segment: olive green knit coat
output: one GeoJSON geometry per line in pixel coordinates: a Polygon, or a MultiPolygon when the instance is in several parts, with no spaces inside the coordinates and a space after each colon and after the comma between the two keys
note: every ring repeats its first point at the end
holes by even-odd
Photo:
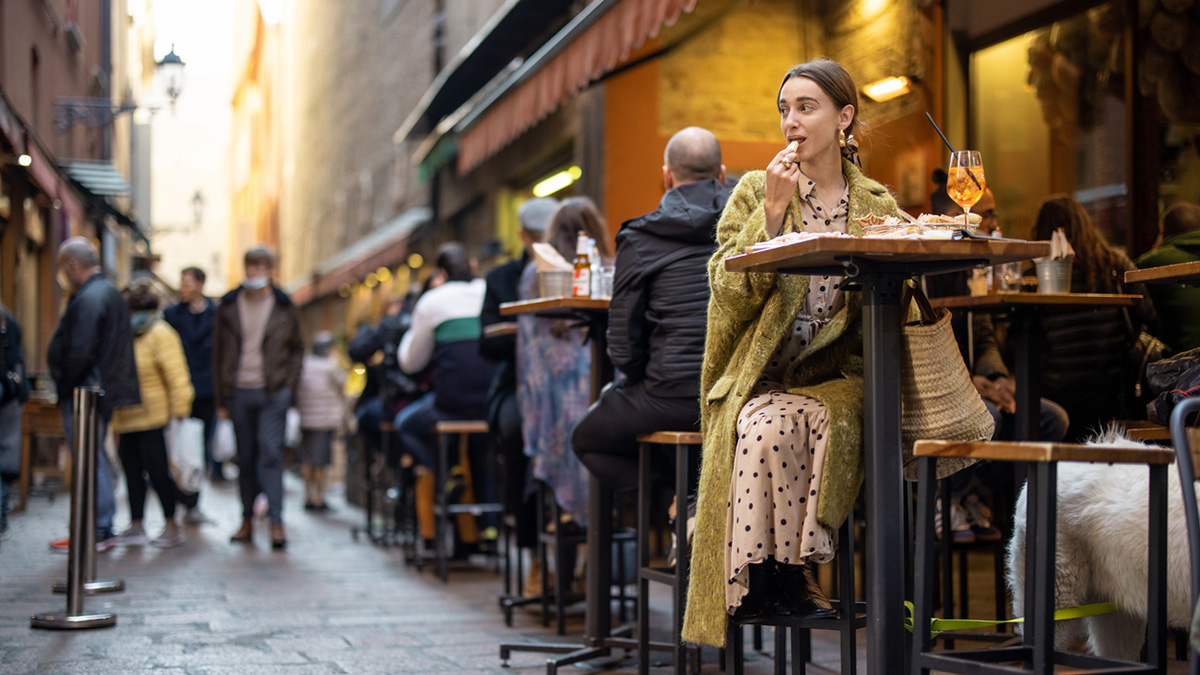
{"type": "MultiPolygon", "coordinates": [[[[724,647],[726,626],[724,562],[727,505],[736,441],[736,420],[772,354],[805,302],[810,276],[725,271],[724,259],[744,252],[749,245],[768,239],[764,209],[765,173],[757,170],[744,176],[733,191],[717,227],[718,248],[709,264],[711,295],[701,390],[703,452],[683,640],[724,647]]],[[[847,291],[844,304],[785,375],[783,385],[788,392],[819,399],[830,412],[830,435],[817,506],[819,522],[833,529],[841,525],[851,509],[863,479],[862,426],[862,342],[861,293],[847,291]]],[[[863,176],[857,167],[843,159],[843,173],[849,183],[849,234],[862,236],[856,219],[869,214],[896,215],[898,205],[885,187],[863,176]]],[[[794,195],[785,215],[782,232],[801,232],[798,195],[794,195]]]]}

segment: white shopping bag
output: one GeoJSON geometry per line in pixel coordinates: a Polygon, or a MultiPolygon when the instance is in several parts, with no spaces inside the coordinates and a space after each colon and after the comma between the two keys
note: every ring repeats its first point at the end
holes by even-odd
{"type": "Polygon", "coordinates": [[[289,448],[298,448],[301,442],[301,416],[299,410],[293,407],[287,410],[285,422],[285,430],[284,445],[289,448]]]}
{"type": "Polygon", "coordinates": [[[237,444],[232,421],[228,419],[217,419],[213,442],[213,458],[215,462],[221,463],[230,461],[235,457],[237,450],[237,444]]]}
{"type": "Polygon", "coordinates": [[[193,418],[172,419],[166,430],[166,439],[171,475],[179,489],[187,493],[196,493],[200,490],[204,471],[204,426],[201,420],[193,418]]]}

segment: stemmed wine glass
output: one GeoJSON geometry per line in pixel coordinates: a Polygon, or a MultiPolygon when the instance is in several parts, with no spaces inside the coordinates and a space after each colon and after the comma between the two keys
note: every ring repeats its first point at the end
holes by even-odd
{"type": "Polygon", "coordinates": [[[969,220],[970,208],[980,200],[986,187],[986,181],[980,152],[971,150],[953,151],[950,160],[947,187],[947,192],[951,199],[964,209],[964,229],[970,229],[969,220]]]}

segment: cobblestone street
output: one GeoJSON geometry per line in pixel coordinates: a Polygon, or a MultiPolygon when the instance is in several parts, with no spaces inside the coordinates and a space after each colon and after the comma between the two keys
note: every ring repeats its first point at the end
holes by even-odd
{"type": "MultiPolygon", "coordinates": [[[[235,481],[204,489],[200,507],[216,522],[187,529],[188,542],[176,549],[116,548],[98,557],[98,578],[122,578],[128,587],[124,593],[87,597],[85,609],[116,612],[116,628],[60,633],[29,628],[29,614],[64,609],[66,596],[51,593],[52,582],[65,578],[67,556],[49,551],[47,541],[65,533],[70,501],[62,493],[52,502],[43,496],[32,497],[29,510],[10,517],[10,530],[0,549],[0,673],[69,673],[74,674],[150,672],[174,675],[376,673],[545,673],[545,654],[515,654],[508,669],[502,668],[497,654],[500,641],[573,640],[583,631],[582,604],[573,608],[567,637],[557,638],[530,610],[516,609],[513,628],[505,628],[497,603],[503,580],[488,570],[454,570],[448,585],[404,565],[399,550],[353,541],[348,531],[361,519],[361,511],[334,497],[332,514],[314,515],[301,510],[302,485],[288,474],[285,514],[289,541],[287,553],[271,552],[266,525],[261,520],[254,545],[233,545],[227,540],[241,518],[235,481]]],[[[837,654],[831,637],[814,636],[815,661],[837,667],[837,654]]],[[[669,625],[669,595],[660,587],[652,601],[656,627],[669,625]]],[[[162,526],[161,510],[152,496],[147,505],[147,529],[153,536],[162,526]]],[[[771,672],[771,659],[751,654],[747,672],[771,672]]],[[[635,673],[635,660],[621,658],[606,672],[635,673]]],[[[716,649],[705,650],[703,672],[718,673],[716,649]]],[[[117,526],[129,522],[120,494],[117,526]]],[[[836,672],[825,668],[810,668],[810,672],[836,672]]]]}

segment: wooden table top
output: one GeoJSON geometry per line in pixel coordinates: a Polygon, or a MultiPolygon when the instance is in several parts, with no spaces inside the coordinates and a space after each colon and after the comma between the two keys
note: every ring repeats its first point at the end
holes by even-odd
{"type": "Polygon", "coordinates": [[[1142,299],[1142,295],[1102,294],[1080,293],[1050,294],[1011,292],[1002,292],[994,294],[974,296],[954,296],[929,299],[932,305],[942,307],[968,309],[991,310],[1004,309],[1016,306],[1092,307],[1099,306],[1133,306],[1142,299]]]}
{"type": "Polygon", "coordinates": [[[607,298],[557,297],[555,298],[537,298],[501,304],[500,309],[500,314],[505,316],[559,309],[572,309],[596,311],[607,311],[611,300],[607,298]]]}
{"type": "Polygon", "coordinates": [[[1064,461],[1119,463],[1171,464],[1174,460],[1174,451],[1169,448],[1131,448],[1059,443],[1004,441],[989,441],[969,443],[951,441],[921,440],[914,443],[914,457],[969,457],[1007,461],[1053,462],[1064,461]]]}
{"type": "Polygon", "coordinates": [[[761,251],[731,256],[725,260],[726,269],[765,272],[781,268],[832,267],[839,266],[849,257],[878,262],[905,263],[941,262],[960,260],[976,260],[988,265],[1019,261],[1046,256],[1051,252],[1049,242],[1014,240],[922,240],[855,238],[826,238],[822,237],[761,251]]]}
{"type": "Polygon", "coordinates": [[[482,332],[484,338],[492,338],[512,335],[516,335],[518,331],[517,323],[512,321],[508,321],[491,324],[485,327],[482,332]]]}
{"type": "Polygon", "coordinates": [[[1194,261],[1144,269],[1125,271],[1125,283],[1167,283],[1200,284],[1200,261],[1194,261]]]}

